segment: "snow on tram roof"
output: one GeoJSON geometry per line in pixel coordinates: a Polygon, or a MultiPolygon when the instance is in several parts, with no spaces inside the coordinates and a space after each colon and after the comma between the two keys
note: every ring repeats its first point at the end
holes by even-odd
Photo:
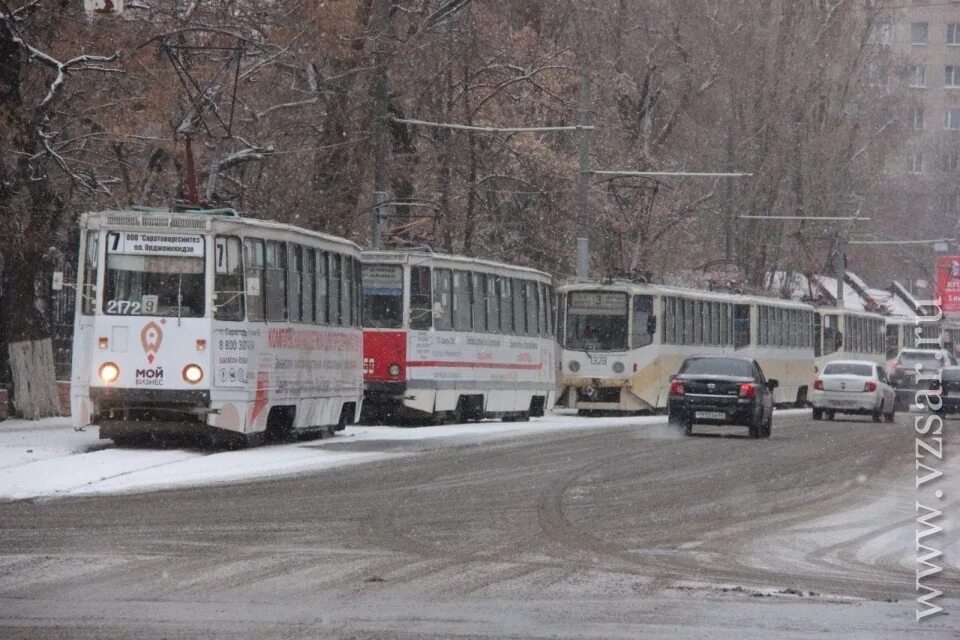
{"type": "Polygon", "coordinates": [[[673,294],[693,296],[703,299],[722,301],[733,301],[749,302],[761,304],[773,304],[782,307],[809,310],[818,310],[815,306],[802,302],[778,298],[718,291],[711,291],[657,284],[634,282],[621,280],[607,281],[572,280],[559,287],[557,291],[610,290],[640,290],[654,294],[668,295],[673,294]]]}
{"type": "Polygon", "coordinates": [[[484,267],[506,269],[537,275],[552,280],[553,276],[546,272],[529,267],[500,262],[474,257],[455,254],[437,253],[420,249],[407,250],[403,249],[380,249],[376,250],[364,250],[362,256],[363,261],[374,261],[378,259],[401,258],[405,259],[416,258],[427,260],[442,260],[467,264],[479,265],[484,267]]]}
{"type": "Polygon", "coordinates": [[[104,210],[83,213],[81,219],[81,225],[88,225],[92,220],[108,226],[127,229],[148,228],[152,231],[160,232],[164,230],[171,232],[208,231],[209,227],[204,221],[213,221],[220,225],[224,223],[300,234],[335,243],[347,245],[360,251],[361,247],[356,243],[346,238],[275,221],[241,216],[234,211],[232,215],[223,214],[229,209],[197,210],[182,211],[148,208],[134,208],[125,210],[104,210]],[[169,222],[164,225],[144,223],[144,218],[157,221],[165,217],[169,222]],[[190,221],[194,224],[182,224],[190,221]]]}

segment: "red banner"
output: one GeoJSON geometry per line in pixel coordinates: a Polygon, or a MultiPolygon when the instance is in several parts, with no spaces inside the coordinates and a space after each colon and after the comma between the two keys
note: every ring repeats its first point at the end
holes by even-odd
{"type": "Polygon", "coordinates": [[[941,308],[944,313],[951,313],[960,314],[960,256],[939,256],[937,260],[936,274],[937,282],[937,295],[941,301],[941,308]]]}

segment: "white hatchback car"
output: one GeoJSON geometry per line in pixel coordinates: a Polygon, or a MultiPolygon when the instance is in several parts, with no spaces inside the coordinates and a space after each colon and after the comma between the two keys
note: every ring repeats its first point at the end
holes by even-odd
{"type": "Polygon", "coordinates": [[[831,421],[836,413],[861,414],[869,414],[878,423],[883,417],[889,422],[894,421],[896,397],[885,370],[882,366],[870,361],[846,360],[835,360],[826,364],[820,375],[814,382],[810,397],[810,402],[813,408],[813,420],[821,420],[824,416],[831,421]]]}

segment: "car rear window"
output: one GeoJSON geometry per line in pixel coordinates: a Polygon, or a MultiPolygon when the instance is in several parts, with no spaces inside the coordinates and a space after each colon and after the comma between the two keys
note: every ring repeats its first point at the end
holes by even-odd
{"type": "Polygon", "coordinates": [[[873,373],[873,366],[869,364],[841,363],[832,363],[825,365],[823,375],[850,375],[872,377],[873,373]]]}
{"type": "Polygon", "coordinates": [[[897,362],[897,365],[911,368],[915,368],[917,365],[921,365],[922,369],[938,369],[945,365],[950,363],[946,353],[943,353],[944,359],[942,360],[938,358],[931,352],[902,352],[897,362]]]}
{"type": "Polygon", "coordinates": [[[744,377],[753,378],[753,368],[751,363],[747,361],[736,359],[714,358],[697,358],[687,360],[681,368],[680,373],[688,374],[744,377]]]}

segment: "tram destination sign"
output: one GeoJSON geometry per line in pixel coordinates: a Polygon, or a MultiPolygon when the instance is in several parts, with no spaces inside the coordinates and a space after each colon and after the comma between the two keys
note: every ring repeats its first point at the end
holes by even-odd
{"type": "Polygon", "coordinates": [[[124,232],[112,231],[107,234],[107,249],[109,253],[128,255],[163,256],[203,257],[205,244],[203,236],[199,235],[160,234],[149,232],[124,232]]]}
{"type": "Polygon", "coordinates": [[[569,310],[578,313],[590,313],[599,314],[626,313],[626,295],[622,293],[592,292],[571,292],[569,300],[569,310]]]}

